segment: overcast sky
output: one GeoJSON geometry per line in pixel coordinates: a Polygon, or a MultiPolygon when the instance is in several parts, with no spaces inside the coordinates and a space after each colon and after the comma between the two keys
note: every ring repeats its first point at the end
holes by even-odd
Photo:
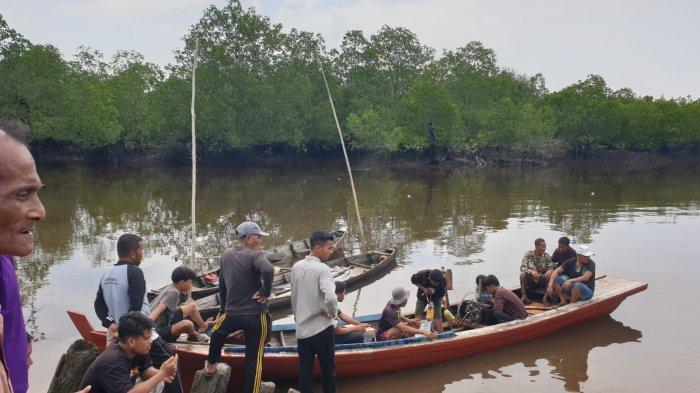
{"type": "MultiPolygon", "coordinates": [[[[362,29],[368,37],[384,24],[406,27],[415,32],[423,43],[437,49],[453,49],[475,39],[496,50],[499,65],[527,74],[543,73],[550,90],[558,90],[593,73],[602,75],[613,89],[631,87],[636,93],[670,97],[691,96],[700,98],[700,1],[598,0],[339,0],[244,0],[244,6],[253,6],[261,13],[282,24],[287,30],[292,27],[322,33],[329,47],[337,47],[344,33],[351,29],[362,29]]],[[[52,43],[67,56],[72,56],[79,45],[91,46],[110,56],[118,49],[132,49],[144,54],[147,60],[163,65],[173,61],[173,50],[182,47],[181,38],[209,4],[223,5],[226,1],[218,0],[0,0],[0,11],[10,25],[35,43],[52,43]]]]}

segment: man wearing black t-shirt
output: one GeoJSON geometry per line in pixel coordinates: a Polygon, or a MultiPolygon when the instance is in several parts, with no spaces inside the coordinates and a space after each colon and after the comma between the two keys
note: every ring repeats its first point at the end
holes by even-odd
{"type": "Polygon", "coordinates": [[[80,389],[91,386],[90,393],[147,393],[153,391],[160,382],[171,383],[177,371],[177,355],[171,357],[164,362],[158,370],[153,367],[149,354],[153,324],[151,320],[139,312],[130,312],[119,319],[118,328],[118,334],[119,342],[108,345],[104,352],[92,363],[81,380],[80,389]],[[143,382],[136,384],[137,376],[143,382]]]}
{"type": "Polygon", "coordinates": [[[555,264],[555,268],[559,267],[566,261],[573,258],[576,258],[577,253],[570,245],[570,239],[567,237],[561,237],[558,241],[558,246],[552,254],[551,259],[552,263],[555,264]]]}

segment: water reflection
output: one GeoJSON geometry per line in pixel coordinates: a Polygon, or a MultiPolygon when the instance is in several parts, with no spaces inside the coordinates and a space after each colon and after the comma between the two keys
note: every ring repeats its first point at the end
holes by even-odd
{"type": "Polygon", "coordinates": [[[487,353],[423,368],[420,373],[400,372],[384,375],[344,381],[340,392],[362,391],[367,392],[380,392],[388,386],[392,386],[392,391],[410,391],[432,393],[447,391],[473,391],[479,379],[495,379],[513,377],[504,369],[514,366],[523,365],[515,371],[524,369],[528,374],[528,379],[542,377],[547,375],[562,382],[565,391],[580,392],[588,378],[588,358],[591,351],[596,348],[603,348],[614,344],[641,343],[642,333],[608,316],[533,342],[527,342],[487,353]]]}
{"type": "MultiPolygon", "coordinates": [[[[357,172],[358,195],[370,249],[398,245],[405,255],[410,255],[415,244],[425,241],[434,242],[433,255],[451,259],[456,266],[484,262],[479,256],[490,233],[505,229],[510,219],[517,218],[545,222],[554,230],[568,234],[574,242],[586,242],[605,223],[622,220],[634,220],[634,213],[642,210],[671,220],[675,215],[696,214],[700,193],[700,173],[695,163],[646,171],[588,171],[572,167],[449,171],[375,169],[357,172]]],[[[187,254],[190,232],[189,172],[184,168],[157,168],[133,170],[106,170],[72,166],[56,168],[41,168],[40,173],[48,188],[41,194],[49,216],[39,226],[37,252],[28,259],[19,261],[19,275],[31,332],[40,338],[41,332],[36,323],[36,293],[47,284],[50,269],[71,259],[85,261],[84,269],[104,266],[114,262],[114,244],[119,234],[128,231],[139,233],[145,238],[147,254],[175,256],[187,254]]],[[[315,228],[331,228],[337,220],[347,220],[352,228],[354,214],[347,180],[342,166],[325,164],[305,167],[236,170],[226,169],[204,169],[199,174],[197,210],[200,254],[217,255],[230,244],[236,223],[253,218],[272,234],[266,244],[273,245],[305,237],[315,228]]],[[[351,236],[350,243],[358,244],[357,236],[351,236]]]]}

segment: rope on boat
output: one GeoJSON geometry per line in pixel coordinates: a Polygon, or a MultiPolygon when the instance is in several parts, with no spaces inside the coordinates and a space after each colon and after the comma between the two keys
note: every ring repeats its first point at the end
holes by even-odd
{"type": "Polygon", "coordinates": [[[197,167],[196,162],[197,158],[196,153],[196,131],[195,124],[196,120],[195,105],[196,69],[198,52],[199,40],[196,38],[195,48],[192,65],[191,80],[192,87],[191,106],[191,140],[192,154],[191,152],[192,168],[191,195],[191,250],[192,266],[195,266],[196,250],[196,189],[197,167]]]}
{"type": "Polygon", "coordinates": [[[356,215],[358,221],[361,240],[361,251],[366,252],[366,242],[364,234],[363,225],[360,213],[358,201],[356,193],[354,181],[347,153],[341,128],[338,119],[336,111],[323,66],[320,55],[315,53],[324,82],[327,93],[333,114],[335,122],[340,139],[341,144],[347,169],[350,181],[353,197],[356,215]]]}

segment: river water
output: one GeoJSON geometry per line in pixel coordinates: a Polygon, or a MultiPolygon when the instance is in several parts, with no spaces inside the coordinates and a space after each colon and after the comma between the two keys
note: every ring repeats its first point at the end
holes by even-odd
{"type": "MultiPolygon", "coordinates": [[[[638,391],[696,391],[700,378],[696,370],[700,352],[697,302],[700,261],[697,252],[700,229],[700,165],[690,163],[651,169],[626,168],[615,165],[513,168],[451,171],[357,168],[355,176],[365,229],[371,248],[397,247],[399,265],[388,275],[348,296],[342,309],[360,314],[378,313],[396,285],[410,286],[409,275],[420,269],[443,266],[452,268],[455,278],[454,299],[473,289],[475,275],[495,273],[505,286],[516,287],[520,260],[538,236],[546,239],[550,254],[562,234],[595,250],[598,274],[611,274],[649,283],[649,289],[624,301],[611,316],[540,339],[486,353],[415,370],[365,378],[339,380],[338,391],[513,392],[529,388],[545,391],[629,392],[638,391]]],[[[179,255],[186,254],[189,237],[190,194],[189,171],[185,168],[110,170],[68,166],[39,169],[47,188],[41,194],[49,216],[38,228],[37,252],[19,263],[28,328],[35,338],[30,393],[46,392],[59,357],[79,335],[64,312],[69,308],[85,312],[97,327],[92,304],[100,276],[116,260],[115,241],[124,231],[136,232],[145,238],[147,256],[142,265],[150,289],[166,285],[179,255]]],[[[268,247],[307,237],[313,230],[335,228],[344,221],[354,227],[351,193],[344,168],[336,163],[316,163],[269,169],[204,169],[199,172],[197,229],[204,254],[215,255],[229,245],[236,224],[252,218],[273,235],[265,241],[268,247]]]]}

